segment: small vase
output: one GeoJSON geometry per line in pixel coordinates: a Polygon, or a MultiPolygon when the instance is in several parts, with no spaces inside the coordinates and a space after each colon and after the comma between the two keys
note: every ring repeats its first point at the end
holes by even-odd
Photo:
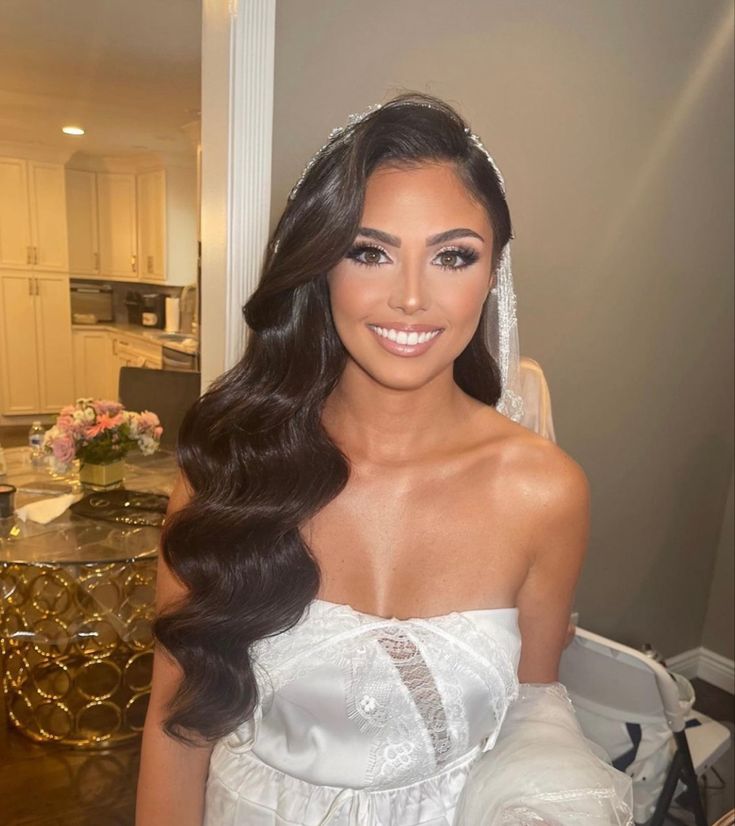
{"type": "Polygon", "coordinates": [[[120,487],[124,476],[124,462],[122,458],[105,463],[80,462],[79,479],[81,483],[85,488],[93,490],[105,490],[120,487]]]}

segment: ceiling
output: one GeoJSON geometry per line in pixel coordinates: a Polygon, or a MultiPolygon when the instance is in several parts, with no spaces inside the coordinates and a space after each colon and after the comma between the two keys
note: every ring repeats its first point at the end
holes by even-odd
{"type": "Polygon", "coordinates": [[[20,142],[103,155],[127,155],[145,150],[192,154],[193,142],[181,128],[200,119],[201,0],[3,0],[0,24],[0,141],[20,142]],[[66,124],[81,125],[87,133],[80,137],[65,136],[60,130],[66,124]]]}

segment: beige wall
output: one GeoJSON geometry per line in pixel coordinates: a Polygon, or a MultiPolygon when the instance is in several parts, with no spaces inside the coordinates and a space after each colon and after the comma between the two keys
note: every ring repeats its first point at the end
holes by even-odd
{"type": "Polygon", "coordinates": [[[734,510],[735,476],[731,476],[729,492],[715,563],[702,642],[704,646],[725,657],[732,659],[735,646],[735,624],[733,620],[733,584],[735,578],[733,549],[735,545],[734,530],[734,510]]]}
{"type": "Polygon", "coordinates": [[[346,117],[405,88],[433,92],[460,107],[505,173],[516,234],[513,253],[519,303],[521,351],[541,362],[550,384],[559,444],[585,467],[593,490],[593,524],[589,556],[576,598],[582,625],[635,645],[649,640],[669,656],[700,645],[732,468],[733,328],[733,61],[731,0],[563,0],[452,0],[279,0],[277,9],[272,218],[276,217],[308,158],[346,117]]]}

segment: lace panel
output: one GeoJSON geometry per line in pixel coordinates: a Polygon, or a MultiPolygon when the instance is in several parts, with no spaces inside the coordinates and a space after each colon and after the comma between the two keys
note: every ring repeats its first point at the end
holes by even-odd
{"type": "Polygon", "coordinates": [[[291,630],[259,642],[254,650],[262,704],[267,708],[271,698],[282,687],[326,663],[339,665],[346,677],[346,715],[371,742],[365,783],[377,789],[406,784],[427,776],[472,748],[464,693],[469,682],[486,696],[492,724],[485,748],[493,744],[509,704],[519,690],[514,666],[501,635],[496,640],[460,613],[425,620],[384,620],[335,606],[314,619],[307,615],[291,630]]]}

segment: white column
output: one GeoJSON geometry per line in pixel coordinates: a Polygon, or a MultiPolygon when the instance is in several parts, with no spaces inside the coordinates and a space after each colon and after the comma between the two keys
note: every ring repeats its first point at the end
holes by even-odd
{"type": "Polygon", "coordinates": [[[246,335],[242,307],[257,283],[268,236],[270,203],[275,23],[275,0],[203,0],[202,78],[202,309],[201,316],[202,388],[240,359],[246,335]]]}

